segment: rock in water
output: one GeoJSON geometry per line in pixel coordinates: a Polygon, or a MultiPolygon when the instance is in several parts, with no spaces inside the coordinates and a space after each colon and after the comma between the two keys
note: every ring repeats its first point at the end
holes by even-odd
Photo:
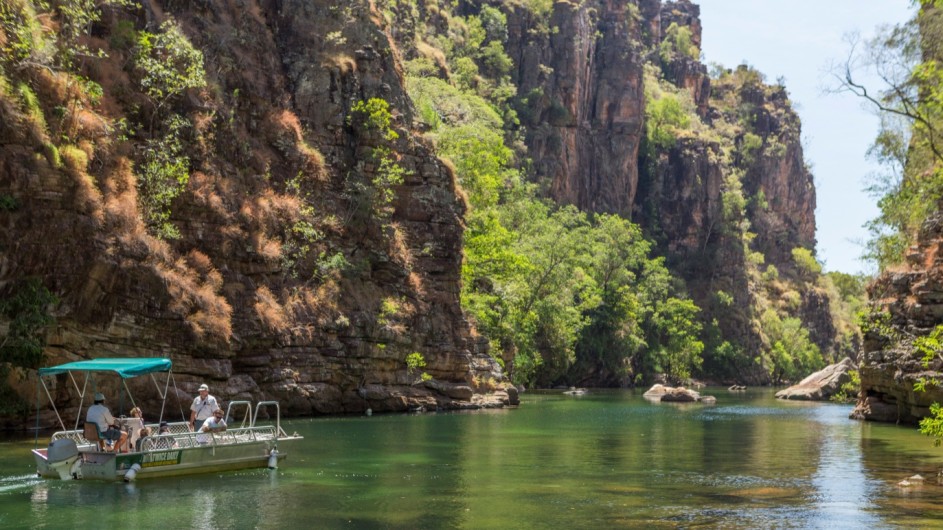
{"type": "Polygon", "coordinates": [[[842,385],[851,380],[849,371],[857,369],[850,358],[846,357],[838,363],[829,366],[820,371],[814,373],[804,379],[797,384],[776,393],[777,398],[784,399],[818,401],[827,400],[839,391],[842,385]]]}

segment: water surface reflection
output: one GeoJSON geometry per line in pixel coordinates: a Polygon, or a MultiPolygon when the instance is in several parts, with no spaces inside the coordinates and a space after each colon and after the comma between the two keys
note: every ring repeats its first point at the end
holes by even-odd
{"type": "Polygon", "coordinates": [[[768,390],[734,394],[715,389],[719,404],[711,407],[652,404],[629,392],[613,391],[572,398],[558,393],[528,393],[520,410],[468,413],[307,419],[290,421],[287,427],[306,436],[281,468],[145,481],[134,484],[41,481],[32,476],[31,441],[11,440],[0,445],[0,523],[4,528],[75,527],[305,528],[314,527],[381,528],[594,528],[606,527],[845,528],[943,527],[943,490],[934,479],[943,462],[943,453],[913,429],[848,421],[849,406],[777,402],[768,390]],[[900,489],[896,482],[917,472],[931,479],[921,488],[900,489]]]}

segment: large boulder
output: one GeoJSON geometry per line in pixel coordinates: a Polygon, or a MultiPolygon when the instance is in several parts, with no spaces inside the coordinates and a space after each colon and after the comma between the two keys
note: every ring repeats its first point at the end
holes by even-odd
{"type": "Polygon", "coordinates": [[[843,384],[851,381],[850,371],[858,369],[851,359],[847,357],[840,361],[808,376],[797,384],[776,393],[775,396],[780,399],[819,401],[827,400],[838,392],[843,384]]]}
{"type": "Polygon", "coordinates": [[[714,404],[717,400],[712,396],[702,396],[696,391],[682,387],[667,387],[660,384],[656,384],[643,394],[643,397],[650,401],[657,402],[674,402],[681,403],[698,402],[706,404],[714,404]]]}

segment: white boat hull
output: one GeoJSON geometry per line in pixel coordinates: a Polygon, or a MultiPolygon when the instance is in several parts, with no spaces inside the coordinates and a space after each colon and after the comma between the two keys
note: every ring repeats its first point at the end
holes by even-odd
{"type": "MultiPolygon", "coordinates": [[[[136,479],[224,471],[240,469],[272,467],[273,449],[277,460],[284,459],[288,454],[278,449],[282,444],[301,439],[297,436],[276,436],[274,428],[257,428],[234,429],[220,434],[206,434],[186,433],[153,437],[139,452],[117,453],[99,450],[96,445],[89,443],[78,445],[79,454],[68,461],[49,462],[47,449],[33,449],[38,475],[45,478],[66,479],[76,478],[112,481],[125,479],[128,472],[134,465],[139,467],[127,477],[136,479]]],[[[54,439],[79,435],[78,430],[54,434],[54,439]]]]}

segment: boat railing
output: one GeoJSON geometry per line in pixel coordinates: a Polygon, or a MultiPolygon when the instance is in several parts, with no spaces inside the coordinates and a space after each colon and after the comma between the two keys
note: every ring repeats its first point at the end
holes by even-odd
{"type": "Polygon", "coordinates": [[[216,433],[187,432],[150,436],[142,440],[141,448],[142,452],[166,449],[172,449],[210,446],[228,445],[276,439],[277,433],[274,425],[256,427],[240,427],[216,433]]]}
{"type": "Polygon", "coordinates": [[[228,426],[235,427],[237,422],[240,423],[239,427],[250,427],[254,426],[254,418],[252,414],[252,404],[250,401],[237,400],[229,402],[225,416],[225,420],[228,426]],[[239,413],[240,409],[243,411],[241,421],[235,417],[239,413]]]}
{"type": "Polygon", "coordinates": [[[275,407],[275,427],[276,437],[287,437],[287,435],[280,425],[280,406],[278,401],[262,401],[257,403],[255,411],[252,417],[252,425],[256,426],[260,411],[264,408],[266,410],[270,407],[275,407]]]}
{"type": "MultiPolygon", "coordinates": [[[[232,427],[221,433],[204,433],[191,431],[188,423],[183,421],[168,424],[169,434],[158,434],[159,423],[146,423],[153,434],[143,439],[141,449],[143,451],[161,449],[167,446],[184,447],[197,447],[209,444],[219,445],[237,443],[262,439],[276,439],[289,437],[282,428],[280,422],[280,407],[277,401],[258,402],[253,410],[249,401],[232,401],[227,408],[227,418],[232,424],[238,421],[230,416],[240,411],[241,407],[245,407],[246,412],[240,421],[241,425],[232,427]],[[274,417],[269,414],[268,418],[274,419],[274,424],[257,425],[260,412],[275,407],[274,417]]],[[[84,429],[59,431],[51,435],[51,441],[62,439],[71,439],[79,446],[89,446],[97,448],[97,444],[84,438],[84,429]]]]}
{"type": "Polygon", "coordinates": [[[62,439],[70,439],[75,442],[77,446],[90,445],[96,445],[95,443],[90,441],[85,438],[83,430],[71,430],[69,431],[59,431],[54,433],[51,437],[51,442],[62,439]]]}

